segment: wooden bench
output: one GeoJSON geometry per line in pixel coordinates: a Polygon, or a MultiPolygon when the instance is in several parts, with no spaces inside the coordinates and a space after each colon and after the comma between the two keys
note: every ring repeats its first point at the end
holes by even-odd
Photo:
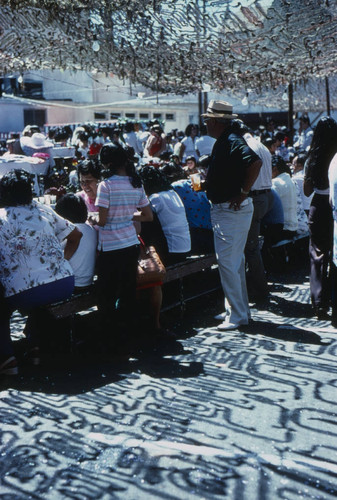
{"type": "Polygon", "coordinates": [[[275,251],[282,250],[282,258],[285,263],[289,263],[292,257],[296,252],[300,244],[304,242],[309,239],[309,233],[300,233],[289,239],[285,239],[278,242],[272,245],[268,250],[271,255],[275,251]]]}
{"type": "MultiPolygon", "coordinates": [[[[208,255],[196,256],[192,256],[183,262],[167,267],[164,283],[168,283],[179,279],[179,302],[174,304],[172,307],[180,304],[181,310],[183,310],[185,306],[185,301],[183,285],[183,279],[185,277],[216,265],[216,259],[215,254],[206,254],[208,255]]],[[[55,319],[60,319],[69,317],[73,318],[75,314],[89,309],[97,305],[97,298],[95,290],[95,286],[94,284],[82,292],[77,293],[67,300],[46,306],[46,308],[55,319]]]]}

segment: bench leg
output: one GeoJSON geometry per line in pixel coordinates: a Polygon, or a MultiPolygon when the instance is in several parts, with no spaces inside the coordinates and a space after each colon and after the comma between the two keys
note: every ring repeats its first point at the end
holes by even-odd
{"type": "Polygon", "coordinates": [[[72,313],[70,317],[69,330],[69,350],[71,355],[73,355],[74,351],[73,347],[74,345],[74,336],[75,318],[75,313],[72,313]]]}
{"type": "Polygon", "coordinates": [[[179,278],[179,293],[180,311],[181,317],[183,316],[186,308],[186,305],[184,297],[184,289],[183,278],[179,278]]]}

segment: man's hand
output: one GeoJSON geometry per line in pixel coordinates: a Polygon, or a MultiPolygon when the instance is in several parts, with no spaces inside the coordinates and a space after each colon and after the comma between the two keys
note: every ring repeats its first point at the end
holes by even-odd
{"type": "Polygon", "coordinates": [[[229,208],[233,208],[235,211],[240,210],[241,205],[244,200],[247,199],[247,195],[243,193],[241,193],[227,201],[230,203],[229,208]]]}

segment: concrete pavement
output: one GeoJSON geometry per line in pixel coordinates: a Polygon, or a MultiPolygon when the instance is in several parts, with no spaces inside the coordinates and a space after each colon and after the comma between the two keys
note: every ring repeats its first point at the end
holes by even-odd
{"type": "MultiPolygon", "coordinates": [[[[327,322],[311,319],[307,275],[292,271],[275,277],[270,300],[261,310],[252,309],[254,322],[243,330],[219,333],[213,316],[221,311],[222,295],[214,292],[189,304],[184,318],[180,320],[175,311],[167,312],[164,319],[178,335],[178,340],[161,342],[144,349],[143,353],[127,362],[114,363],[108,360],[85,362],[69,359],[61,366],[57,359],[36,370],[26,367],[16,382],[3,381],[0,396],[0,499],[45,499],[183,499],[273,500],[278,499],[332,499],[337,497],[337,333],[327,322]]],[[[22,326],[18,318],[15,333],[19,339],[22,326]]]]}

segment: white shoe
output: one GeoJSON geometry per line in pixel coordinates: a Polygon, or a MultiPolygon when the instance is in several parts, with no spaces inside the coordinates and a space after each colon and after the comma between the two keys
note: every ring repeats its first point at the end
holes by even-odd
{"type": "Polygon", "coordinates": [[[227,320],[226,322],[226,320],[217,326],[217,329],[222,330],[220,331],[234,330],[238,328],[239,326],[246,325],[249,323],[247,322],[242,322],[234,323],[227,320]]]}
{"type": "Polygon", "coordinates": [[[218,320],[222,320],[222,321],[226,319],[227,315],[227,314],[226,310],[225,312],[223,312],[215,316],[214,315],[214,319],[218,320]]]}

